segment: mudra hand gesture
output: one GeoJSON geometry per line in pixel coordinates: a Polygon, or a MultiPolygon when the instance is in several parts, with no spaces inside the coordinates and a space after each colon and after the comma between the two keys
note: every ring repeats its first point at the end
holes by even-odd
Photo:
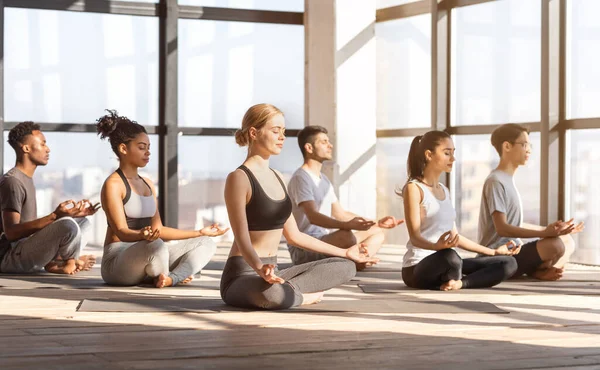
{"type": "Polygon", "coordinates": [[[229,231],[229,228],[224,228],[226,229],[221,228],[218,223],[213,223],[213,224],[206,227],[202,228],[199,232],[201,236],[207,236],[214,237],[222,235],[229,231]]]}

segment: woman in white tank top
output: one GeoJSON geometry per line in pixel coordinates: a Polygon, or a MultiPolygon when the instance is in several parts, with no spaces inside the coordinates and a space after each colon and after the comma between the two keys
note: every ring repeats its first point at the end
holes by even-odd
{"type": "Polygon", "coordinates": [[[102,139],[108,138],[114,153],[119,157],[119,168],[107,178],[102,188],[101,199],[108,223],[101,269],[102,279],[109,285],[138,285],[148,278],[154,280],[154,285],[159,288],[190,282],[193,275],[199,272],[210,260],[216,250],[216,245],[209,237],[223,234],[229,229],[221,229],[215,224],[200,230],[181,230],[163,226],[156,204],[156,192],[151,181],[143,178],[138,173],[138,168],[145,167],[149,160],[150,152],[150,143],[145,128],[136,122],[119,115],[114,111],[109,111],[109,114],[98,119],[97,130],[102,139]],[[171,244],[166,244],[167,241],[175,241],[171,244]]]}
{"type": "Polygon", "coordinates": [[[512,276],[518,266],[512,256],[521,250],[511,242],[494,250],[478,244],[457,233],[455,222],[456,215],[446,186],[438,182],[442,173],[449,173],[452,169],[455,149],[450,135],[441,131],[430,131],[424,135],[415,137],[412,142],[408,158],[408,181],[403,190],[405,217],[410,238],[407,244],[407,251],[403,260],[402,276],[406,286],[422,289],[456,290],[463,288],[476,288],[491,287],[512,276]],[[454,251],[455,246],[490,257],[463,259],[454,251]]]}

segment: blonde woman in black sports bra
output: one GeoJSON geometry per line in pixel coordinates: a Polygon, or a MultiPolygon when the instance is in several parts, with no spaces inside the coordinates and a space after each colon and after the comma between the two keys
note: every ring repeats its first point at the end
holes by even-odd
{"type": "Polygon", "coordinates": [[[291,213],[292,205],[279,172],[269,167],[269,158],[281,152],[285,139],[285,121],[283,113],[271,104],[258,104],[250,108],[244,116],[241,129],[235,133],[236,142],[241,146],[248,146],[248,154],[244,163],[227,177],[225,188],[225,200],[230,222],[234,235],[234,241],[222,275],[220,291],[222,299],[229,305],[247,308],[272,309],[284,309],[300,305],[318,302],[324,291],[349,281],[356,273],[355,263],[376,263],[378,259],[369,257],[367,248],[359,244],[347,249],[341,249],[300,232],[291,213]],[[277,270],[277,252],[282,233],[289,243],[302,248],[336,257],[294,266],[283,270],[277,270]]]}

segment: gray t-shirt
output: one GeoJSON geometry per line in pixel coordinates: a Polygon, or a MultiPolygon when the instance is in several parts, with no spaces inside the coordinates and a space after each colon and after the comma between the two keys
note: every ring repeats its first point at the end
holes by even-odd
{"type": "Polygon", "coordinates": [[[494,249],[512,240],[519,246],[523,242],[518,238],[502,237],[497,234],[492,217],[492,215],[495,211],[504,213],[508,224],[516,226],[521,226],[523,218],[521,197],[515,185],[513,176],[497,169],[490,173],[485,182],[483,188],[479,215],[478,236],[478,240],[479,244],[494,249]]]}
{"type": "MultiPolygon", "coordinates": [[[[20,223],[28,222],[36,219],[37,215],[36,192],[33,179],[16,168],[12,168],[0,178],[0,211],[13,211],[20,214],[20,223]]],[[[0,239],[0,262],[10,247],[10,242],[5,238],[3,227],[3,222],[0,222],[0,234],[2,235],[0,239]]]]}
{"type": "Polygon", "coordinates": [[[306,201],[315,201],[319,213],[331,217],[332,209],[332,204],[338,201],[332,185],[328,178],[322,173],[318,177],[300,167],[293,175],[288,185],[288,192],[293,204],[293,214],[298,225],[300,231],[317,238],[329,234],[329,229],[324,228],[310,223],[308,218],[299,204],[306,201]]]}

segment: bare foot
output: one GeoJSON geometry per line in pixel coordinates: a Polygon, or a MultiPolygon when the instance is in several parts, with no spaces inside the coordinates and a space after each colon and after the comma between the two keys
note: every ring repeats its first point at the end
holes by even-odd
{"type": "Polygon", "coordinates": [[[172,278],[166,275],[161,273],[156,279],[155,277],[155,286],[158,288],[162,288],[172,286],[173,280],[172,282],[172,278]]]}
{"type": "Polygon", "coordinates": [[[190,276],[180,282],[179,284],[188,284],[193,280],[193,276],[190,276]]]}
{"type": "Polygon", "coordinates": [[[49,263],[44,267],[47,272],[59,274],[67,274],[72,275],[80,271],[80,269],[75,259],[70,259],[65,261],[61,260],[54,260],[49,263]]]}
{"type": "Polygon", "coordinates": [[[357,272],[358,271],[362,271],[366,269],[366,268],[374,265],[374,263],[366,262],[361,263],[355,262],[357,272]]]}
{"type": "Polygon", "coordinates": [[[561,279],[563,275],[564,269],[565,268],[548,267],[550,268],[539,270],[537,270],[529,276],[540,280],[551,281],[555,281],[561,279]]]}
{"type": "Polygon", "coordinates": [[[80,255],[78,260],[81,267],[81,270],[86,271],[90,270],[94,265],[96,261],[96,257],[93,255],[82,255],[81,257],[80,255]]]}
{"type": "Polygon", "coordinates": [[[445,283],[440,286],[440,290],[445,291],[455,290],[459,290],[461,289],[463,284],[462,281],[463,280],[449,280],[449,281],[445,283]]]}
{"type": "Polygon", "coordinates": [[[314,293],[304,293],[303,296],[303,301],[302,305],[308,305],[315,304],[321,301],[324,295],[324,292],[318,292],[314,293]]]}

